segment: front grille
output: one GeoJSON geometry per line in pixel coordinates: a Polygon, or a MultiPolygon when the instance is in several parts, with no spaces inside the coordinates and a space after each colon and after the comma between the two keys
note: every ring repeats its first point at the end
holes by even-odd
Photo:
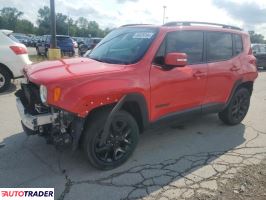
{"type": "Polygon", "coordinates": [[[21,83],[21,89],[16,92],[15,95],[20,98],[20,99],[26,110],[26,112],[33,115],[41,113],[40,112],[40,110],[35,108],[41,106],[45,107],[42,103],[40,98],[39,91],[39,86],[36,85],[30,82],[31,83],[25,84],[21,83]]]}

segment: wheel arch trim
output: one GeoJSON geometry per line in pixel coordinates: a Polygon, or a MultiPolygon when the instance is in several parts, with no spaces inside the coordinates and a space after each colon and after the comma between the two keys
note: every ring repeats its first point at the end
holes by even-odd
{"type": "Polygon", "coordinates": [[[122,108],[123,105],[127,102],[136,102],[140,108],[140,110],[142,118],[143,127],[146,128],[149,124],[149,119],[147,103],[144,96],[138,93],[132,93],[124,95],[112,109],[109,115],[108,116],[104,126],[103,135],[102,139],[100,143],[103,143],[105,140],[108,134],[108,131],[111,124],[111,121],[115,113],[122,108]]]}

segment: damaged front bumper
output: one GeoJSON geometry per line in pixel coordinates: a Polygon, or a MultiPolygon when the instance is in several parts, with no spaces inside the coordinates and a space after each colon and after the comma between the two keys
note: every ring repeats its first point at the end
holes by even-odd
{"type": "Polygon", "coordinates": [[[17,108],[23,124],[24,126],[33,131],[38,131],[40,126],[51,124],[58,118],[58,113],[47,113],[35,115],[31,115],[28,113],[26,113],[26,111],[20,99],[18,98],[17,97],[16,102],[17,108]]]}
{"type": "Polygon", "coordinates": [[[22,89],[18,90],[15,95],[17,96],[16,103],[17,107],[21,120],[24,131],[27,135],[39,135],[45,137],[48,144],[54,144],[58,146],[67,145],[72,145],[73,149],[76,149],[79,143],[79,139],[82,133],[85,120],[85,118],[81,118],[72,113],[62,110],[58,108],[51,107],[47,105],[42,104],[39,98],[39,88],[31,83],[32,84],[22,84],[22,89]]]}

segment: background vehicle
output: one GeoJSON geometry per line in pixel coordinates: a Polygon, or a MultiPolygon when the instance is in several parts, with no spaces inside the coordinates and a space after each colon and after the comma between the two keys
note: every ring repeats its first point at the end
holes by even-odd
{"type": "Polygon", "coordinates": [[[0,30],[0,92],[2,92],[8,89],[9,85],[10,85],[11,79],[19,77],[23,75],[22,70],[27,65],[31,64],[31,62],[28,57],[27,50],[27,49],[24,44],[22,44],[18,41],[11,35],[12,31],[8,30],[0,30]]]}
{"type": "Polygon", "coordinates": [[[30,38],[27,36],[23,34],[17,33],[13,33],[12,35],[21,43],[25,45],[25,46],[29,46],[29,44],[30,38]]]}
{"type": "Polygon", "coordinates": [[[30,36],[29,42],[29,46],[32,47],[36,47],[36,43],[37,44],[39,40],[39,36],[32,36],[31,38],[30,36]]]}
{"type": "Polygon", "coordinates": [[[74,48],[78,48],[78,44],[76,40],[72,38],[72,43],[73,41],[74,48]]]}
{"type": "MultiPolygon", "coordinates": [[[[62,53],[62,55],[74,56],[75,55],[74,46],[72,39],[70,36],[62,35],[58,35],[56,36],[57,44],[58,48],[60,48],[62,53]]],[[[36,46],[36,50],[38,55],[43,55],[47,56],[48,50],[50,46],[51,42],[51,36],[49,35],[43,35],[40,40],[37,44],[36,46]]]]}
{"type": "Polygon", "coordinates": [[[81,42],[83,43],[79,45],[78,50],[78,54],[82,56],[83,55],[89,50],[93,49],[102,39],[103,38],[85,38],[83,42],[81,42]]]}
{"type": "Polygon", "coordinates": [[[30,83],[22,85],[22,89],[16,93],[18,98],[17,103],[26,133],[43,135],[57,145],[71,145],[74,149],[81,144],[88,159],[94,167],[101,169],[110,169],[118,166],[125,162],[133,152],[138,142],[140,132],[148,128],[152,124],[170,121],[176,122],[194,116],[210,113],[218,113],[219,118],[226,124],[231,125],[239,124],[245,117],[248,111],[253,88],[253,84],[258,75],[256,65],[256,59],[252,54],[249,35],[236,27],[226,25],[197,22],[172,22],[162,26],[142,25],[127,25],[112,31],[89,53],[88,58],[77,58],[36,64],[24,70],[30,83]],[[35,94],[29,97],[28,93],[35,94]]]}
{"type": "Polygon", "coordinates": [[[253,53],[257,60],[256,63],[257,61],[257,66],[259,67],[263,67],[261,68],[266,69],[266,44],[252,44],[252,47],[253,53]]]}

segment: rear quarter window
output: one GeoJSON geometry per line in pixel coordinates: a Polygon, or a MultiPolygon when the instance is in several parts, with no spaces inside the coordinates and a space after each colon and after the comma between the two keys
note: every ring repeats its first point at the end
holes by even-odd
{"type": "Polygon", "coordinates": [[[234,34],[233,37],[234,37],[235,45],[235,55],[237,55],[243,51],[243,43],[241,35],[234,34]]]}
{"type": "Polygon", "coordinates": [[[218,61],[227,60],[233,57],[233,44],[232,35],[231,33],[215,32],[208,32],[207,35],[207,59],[209,62],[212,61],[218,61]]]}

